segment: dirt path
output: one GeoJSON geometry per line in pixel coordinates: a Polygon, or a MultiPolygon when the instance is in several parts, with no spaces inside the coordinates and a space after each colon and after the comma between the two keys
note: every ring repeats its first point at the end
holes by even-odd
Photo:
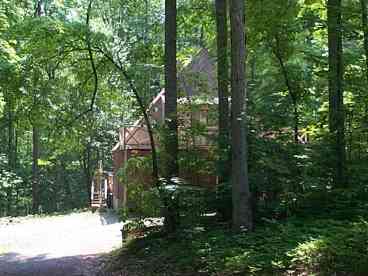
{"type": "Polygon", "coordinates": [[[16,223],[8,225],[0,225],[0,250],[5,250],[6,253],[0,254],[0,276],[93,276],[97,274],[97,269],[101,260],[101,254],[108,252],[120,246],[121,242],[120,228],[122,224],[118,222],[115,216],[110,213],[94,213],[87,212],[55,217],[29,219],[16,223]]]}

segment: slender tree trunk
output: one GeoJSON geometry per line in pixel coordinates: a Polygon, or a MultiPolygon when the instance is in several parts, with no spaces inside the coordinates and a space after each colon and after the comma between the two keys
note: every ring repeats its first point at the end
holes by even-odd
{"type": "Polygon", "coordinates": [[[88,201],[90,207],[91,204],[91,190],[92,180],[91,161],[91,149],[90,144],[87,144],[82,157],[83,172],[85,176],[86,184],[86,188],[88,196],[88,201]]]}
{"type": "Polygon", "coordinates": [[[298,106],[296,101],[293,102],[294,109],[293,114],[294,112],[294,143],[297,144],[299,143],[299,115],[298,106]]]}
{"type": "Polygon", "coordinates": [[[114,61],[113,57],[109,55],[101,49],[98,49],[122,74],[128,83],[130,88],[132,91],[142,113],[146,124],[152,151],[152,176],[154,180],[155,185],[158,190],[160,194],[160,198],[162,201],[165,208],[165,218],[164,222],[166,230],[169,232],[175,232],[178,219],[177,215],[177,210],[171,210],[170,204],[170,200],[162,193],[161,184],[159,177],[158,157],[156,149],[153,130],[147,110],[147,108],[144,104],[143,100],[138,91],[133,81],[126,70],[118,63],[114,61]]]}
{"type": "Polygon", "coordinates": [[[145,121],[150,142],[151,146],[152,156],[152,175],[155,184],[158,189],[160,187],[159,176],[158,157],[154,137],[153,128],[147,111],[147,107],[144,104],[144,100],[140,95],[132,79],[126,70],[118,63],[114,61],[114,59],[101,49],[99,49],[100,53],[104,55],[122,74],[128,83],[129,86],[134,95],[137,102],[140,110],[143,116],[145,121]]]}
{"type": "Polygon", "coordinates": [[[138,91],[133,81],[128,74],[121,65],[114,61],[114,59],[106,53],[100,49],[100,51],[107,59],[111,61],[114,66],[122,73],[129,85],[136,99],[140,109],[142,113],[146,124],[152,151],[152,176],[154,180],[155,185],[158,190],[160,194],[160,199],[161,199],[165,209],[165,215],[164,225],[167,232],[175,232],[178,220],[177,214],[177,210],[172,210],[171,207],[170,200],[162,193],[161,184],[159,179],[159,175],[158,158],[154,139],[153,130],[147,110],[147,108],[144,104],[143,100],[138,91]]]}
{"type": "Polygon", "coordinates": [[[219,116],[219,141],[218,145],[219,149],[219,159],[218,163],[219,183],[228,182],[230,169],[229,164],[229,124],[230,126],[229,118],[229,104],[228,100],[229,94],[229,88],[228,90],[229,82],[228,49],[228,42],[227,5],[227,0],[216,0],[215,4],[216,6],[217,41],[217,64],[218,92],[219,104],[218,108],[219,116]]]}
{"type": "Polygon", "coordinates": [[[293,107],[293,117],[294,115],[293,129],[294,143],[297,144],[299,143],[299,118],[298,101],[298,97],[295,89],[294,88],[290,79],[288,70],[281,52],[281,49],[279,37],[276,34],[275,39],[276,45],[274,50],[273,48],[273,52],[277,59],[279,63],[282,75],[283,75],[284,81],[290,97],[293,107]]]}
{"type": "Polygon", "coordinates": [[[32,195],[33,203],[32,205],[33,213],[37,213],[38,212],[39,204],[39,171],[38,167],[39,151],[39,131],[37,127],[33,125],[32,136],[33,151],[32,156],[32,195]]]}
{"type": "MultiPolygon", "coordinates": [[[[35,215],[38,211],[40,202],[39,201],[39,170],[38,166],[39,152],[39,130],[36,125],[35,118],[32,118],[32,211],[35,215]]],[[[35,17],[42,17],[42,4],[43,0],[39,0],[36,2],[35,17]]],[[[35,79],[34,85],[37,86],[38,78],[38,73],[33,73],[36,74],[35,79]]],[[[33,103],[35,107],[37,104],[37,99],[35,94],[34,96],[33,103]]]]}
{"type": "Polygon", "coordinates": [[[329,66],[329,127],[332,139],[332,148],[334,152],[333,165],[334,173],[333,177],[335,186],[340,187],[346,185],[346,161],[345,138],[345,120],[343,96],[343,66],[342,31],[341,0],[328,0],[327,5],[328,27],[329,66]]]}
{"type": "Polygon", "coordinates": [[[360,0],[361,4],[362,22],[362,27],[364,35],[364,48],[365,54],[366,68],[365,72],[367,81],[368,81],[368,9],[368,1],[366,0],[360,0]]]}
{"type": "Polygon", "coordinates": [[[165,0],[165,122],[166,126],[165,149],[165,176],[169,178],[178,175],[178,164],[177,160],[178,152],[178,135],[177,112],[177,79],[176,56],[176,0],[165,0]]]}
{"type": "Polygon", "coordinates": [[[13,159],[13,164],[14,170],[16,170],[18,161],[18,144],[19,138],[17,129],[17,125],[15,121],[14,132],[14,142],[13,159]]]}
{"type": "Polygon", "coordinates": [[[15,138],[15,131],[13,113],[13,105],[12,100],[10,95],[7,105],[8,105],[8,165],[10,170],[14,170],[16,166],[15,164],[16,160],[15,138]]]}
{"type": "Polygon", "coordinates": [[[42,2],[43,2],[42,0],[38,0],[35,5],[35,17],[39,17],[42,16],[42,2]]]}
{"type": "Polygon", "coordinates": [[[231,24],[231,75],[232,97],[232,187],[233,217],[233,230],[238,231],[244,229],[253,230],[253,222],[251,198],[249,185],[247,160],[248,156],[247,152],[246,113],[246,79],[245,69],[246,51],[244,7],[244,0],[231,0],[230,18],[231,24]]]}
{"type": "Polygon", "coordinates": [[[347,146],[348,152],[347,157],[347,161],[350,162],[352,161],[353,155],[352,157],[353,151],[353,143],[354,139],[353,134],[354,130],[353,130],[354,112],[352,109],[351,111],[346,114],[347,120],[348,141],[347,146]]]}
{"type": "MultiPolygon", "coordinates": [[[[7,104],[8,126],[8,153],[7,151],[8,167],[9,171],[14,172],[15,172],[16,166],[16,146],[15,139],[16,141],[15,132],[14,122],[13,111],[13,99],[11,95],[10,94],[7,98],[7,104]]],[[[13,186],[9,186],[6,190],[7,198],[7,215],[11,215],[12,214],[13,196],[12,197],[14,187],[13,186]]]]}

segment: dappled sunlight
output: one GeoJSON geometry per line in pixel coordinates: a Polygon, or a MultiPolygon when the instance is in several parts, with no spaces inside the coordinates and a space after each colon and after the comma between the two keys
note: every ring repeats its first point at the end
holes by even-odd
{"type": "Polygon", "coordinates": [[[255,232],[235,234],[228,229],[221,228],[216,230],[207,229],[199,232],[181,232],[173,239],[168,239],[162,236],[152,235],[145,238],[139,238],[129,243],[126,250],[122,250],[118,258],[125,265],[131,265],[130,269],[135,272],[134,263],[138,262],[142,264],[141,270],[154,271],[160,271],[161,263],[156,259],[167,260],[166,267],[167,271],[178,271],[179,275],[184,271],[199,271],[205,275],[233,275],[237,273],[244,275],[251,273],[255,275],[333,275],[337,270],[343,275],[365,275],[368,270],[368,249],[366,241],[368,240],[368,230],[367,223],[363,221],[352,223],[327,219],[309,220],[300,220],[294,219],[289,222],[283,223],[267,223],[259,226],[255,232]]]}
{"type": "Polygon", "coordinates": [[[258,276],[368,276],[368,0],[31,0],[0,0],[0,276],[258,276]]]}

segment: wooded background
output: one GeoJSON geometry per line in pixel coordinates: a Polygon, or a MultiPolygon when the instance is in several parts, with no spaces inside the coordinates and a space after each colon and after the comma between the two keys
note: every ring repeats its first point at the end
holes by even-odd
{"type": "MultiPolygon", "coordinates": [[[[257,210],[280,217],[287,216],[312,202],[312,198],[336,189],[342,192],[364,190],[368,174],[368,99],[367,95],[368,69],[367,55],[368,51],[367,0],[328,0],[285,0],[271,1],[247,0],[245,7],[246,44],[240,42],[240,50],[235,47],[236,28],[243,17],[235,4],[226,6],[226,1],[194,0],[178,0],[176,6],[176,23],[166,24],[166,43],[176,43],[176,47],[165,43],[165,4],[159,0],[111,1],[58,0],[22,1],[1,0],[0,8],[0,215],[22,215],[30,213],[61,211],[88,206],[91,179],[98,162],[102,158],[105,168],[111,168],[111,150],[117,139],[117,129],[124,124],[130,124],[142,116],[140,107],[145,106],[169,83],[175,81],[176,70],[180,71],[201,49],[206,48],[218,65],[219,132],[217,157],[220,163],[215,169],[221,183],[229,182],[230,138],[241,137],[237,144],[245,143],[239,157],[244,158],[247,151],[249,172],[245,171],[257,210]],[[240,127],[234,127],[238,115],[243,116],[242,106],[235,105],[245,100],[244,89],[239,91],[240,102],[233,100],[231,124],[228,97],[234,95],[235,77],[231,77],[230,69],[236,61],[245,61],[239,55],[246,55],[246,71],[236,71],[246,84],[247,97],[246,122],[240,121],[240,127]],[[247,133],[237,133],[243,126],[247,133]],[[168,64],[170,56],[177,60],[168,64]],[[137,104],[137,92],[142,102],[137,104]]],[[[174,175],[178,165],[173,158],[167,175],[174,175]]],[[[165,147],[171,151],[178,146],[167,137],[165,147]]],[[[177,127],[174,116],[168,128],[172,131],[177,127]]],[[[176,94],[168,93],[176,101],[176,94]]],[[[175,103],[169,110],[175,111],[175,103]]],[[[243,160],[239,168],[245,168],[243,160]]]]}

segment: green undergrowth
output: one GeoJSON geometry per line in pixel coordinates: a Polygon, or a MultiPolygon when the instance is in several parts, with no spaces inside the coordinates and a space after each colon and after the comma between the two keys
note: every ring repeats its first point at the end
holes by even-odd
{"type": "Polygon", "coordinates": [[[268,223],[258,226],[255,232],[251,233],[234,234],[229,230],[222,228],[211,230],[200,228],[180,231],[177,235],[168,238],[156,233],[152,233],[145,237],[133,240],[124,248],[114,254],[110,269],[116,271],[122,267],[131,271],[140,271],[142,275],[368,275],[368,222],[362,219],[355,221],[340,221],[329,219],[291,219],[283,223],[268,223]]]}
{"type": "Polygon", "coordinates": [[[142,237],[136,237],[128,242],[123,248],[113,253],[109,265],[109,271],[122,271],[136,275],[207,275],[216,276],[239,275],[306,275],[310,276],[317,275],[325,276],[368,275],[368,195],[366,190],[352,190],[346,191],[333,191],[314,193],[305,195],[305,204],[301,204],[292,217],[279,220],[270,211],[256,214],[258,218],[255,231],[251,233],[234,234],[227,225],[211,222],[195,224],[191,227],[187,226],[179,230],[176,235],[167,237],[159,231],[152,231],[142,237]]]}

